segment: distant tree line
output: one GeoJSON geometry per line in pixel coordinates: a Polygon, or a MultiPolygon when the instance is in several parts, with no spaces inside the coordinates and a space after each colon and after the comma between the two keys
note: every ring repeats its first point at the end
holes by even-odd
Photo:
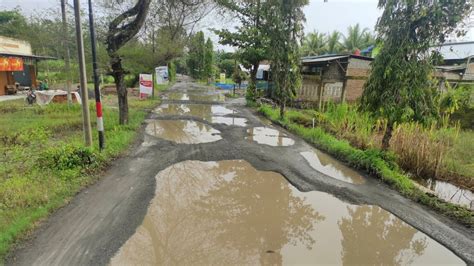
{"type": "Polygon", "coordinates": [[[353,26],[349,26],[345,35],[338,31],[334,31],[331,33],[322,33],[314,31],[306,35],[302,41],[301,52],[302,56],[311,56],[327,54],[348,53],[353,53],[357,50],[360,51],[372,45],[375,45],[375,35],[366,28],[361,29],[360,25],[358,24],[353,26]]]}

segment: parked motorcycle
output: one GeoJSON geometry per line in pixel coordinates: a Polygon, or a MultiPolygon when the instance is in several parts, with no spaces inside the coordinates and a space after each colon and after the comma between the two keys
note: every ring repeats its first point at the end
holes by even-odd
{"type": "Polygon", "coordinates": [[[29,105],[34,105],[32,104],[36,103],[36,99],[37,97],[35,93],[34,89],[30,89],[27,93],[27,95],[26,100],[29,105]]]}

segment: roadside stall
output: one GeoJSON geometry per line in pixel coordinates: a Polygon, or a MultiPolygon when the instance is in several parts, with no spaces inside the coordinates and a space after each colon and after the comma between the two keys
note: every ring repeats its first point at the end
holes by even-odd
{"type": "Polygon", "coordinates": [[[20,90],[27,90],[31,88],[37,88],[37,63],[41,60],[56,60],[53,57],[33,55],[31,46],[28,42],[16,39],[0,36],[0,95],[8,95],[15,94],[20,90]]]}

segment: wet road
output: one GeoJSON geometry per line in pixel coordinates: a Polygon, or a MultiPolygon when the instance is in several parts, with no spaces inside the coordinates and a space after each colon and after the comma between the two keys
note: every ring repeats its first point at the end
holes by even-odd
{"type": "Polygon", "coordinates": [[[128,156],[117,161],[97,184],[79,194],[70,204],[53,215],[34,235],[32,239],[10,256],[8,263],[22,265],[76,265],[80,264],[149,265],[306,264],[474,264],[474,235],[472,231],[441,217],[402,197],[376,180],[354,170],[313,148],[300,139],[256,116],[237,99],[227,103],[220,92],[190,83],[178,83],[164,98],[163,104],[154,111],[147,121],[142,137],[128,156]]]}

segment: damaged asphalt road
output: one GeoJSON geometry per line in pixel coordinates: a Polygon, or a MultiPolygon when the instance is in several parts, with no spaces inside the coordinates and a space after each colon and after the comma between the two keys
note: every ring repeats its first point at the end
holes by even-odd
{"type": "Polygon", "coordinates": [[[157,174],[175,164],[186,161],[216,162],[226,160],[244,160],[260,171],[273,171],[281,174],[301,192],[318,191],[328,193],[349,204],[379,206],[446,247],[468,264],[474,264],[474,230],[466,228],[428,209],[401,196],[376,179],[360,173],[366,181],[355,184],[336,179],[313,169],[306,159],[299,154],[314,149],[298,137],[280,128],[274,127],[285,134],[277,139],[274,145],[258,144],[250,128],[266,126],[267,122],[261,119],[240,100],[224,102],[222,97],[213,95],[206,97],[206,89],[190,83],[178,83],[172,89],[162,104],[184,104],[204,106],[223,106],[236,112],[225,112],[216,116],[242,119],[238,125],[226,124],[227,119],[213,120],[214,114],[199,114],[200,110],[186,112],[152,113],[147,120],[148,124],[142,131],[139,142],[131,149],[128,155],[116,161],[97,183],[78,194],[69,204],[55,213],[21,246],[11,253],[6,264],[17,265],[106,265],[127,241],[131,238],[142,223],[150,204],[155,196],[157,174]],[[173,139],[185,126],[192,138],[187,135],[181,137],[184,143],[178,144],[173,139]],[[165,119],[170,132],[164,132],[159,124],[153,128],[150,124],[165,119]],[[208,134],[203,144],[200,138],[203,130],[207,132],[206,127],[210,127],[215,130],[208,134]],[[184,126],[169,121],[191,121],[184,126]],[[195,89],[197,94],[186,93],[195,89]],[[286,137],[287,145],[283,145],[286,137]]]}

